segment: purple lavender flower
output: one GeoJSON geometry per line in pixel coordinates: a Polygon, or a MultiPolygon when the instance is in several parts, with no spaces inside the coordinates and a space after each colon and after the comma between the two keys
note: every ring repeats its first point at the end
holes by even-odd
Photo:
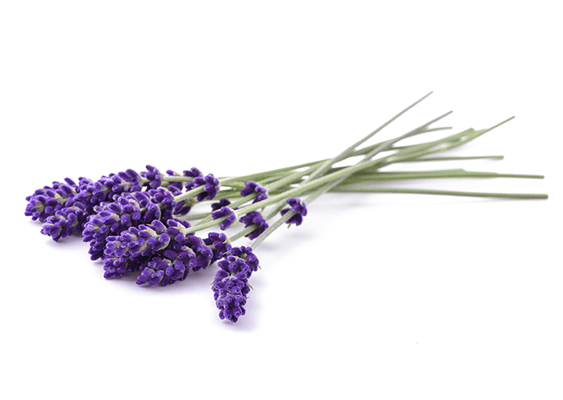
{"type": "Polygon", "coordinates": [[[185,235],[181,232],[180,225],[169,220],[168,222],[169,227],[167,230],[171,238],[168,245],[164,248],[157,251],[153,248],[149,260],[140,266],[141,272],[137,280],[137,284],[141,285],[148,284],[151,286],[159,285],[164,286],[174,283],[187,277],[189,270],[197,271],[206,268],[210,265],[213,258],[213,253],[211,249],[205,245],[201,239],[192,234],[185,235]]]}
{"type": "Polygon", "coordinates": [[[226,198],[222,198],[217,202],[215,202],[211,204],[212,211],[216,211],[222,208],[231,204],[231,201],[226,198]]]}
{"type": "Polygon", "coordinates": [[[227,251],[231,250],[231,245],[229,240],[227,236],[223,233],[213,232],[208,233],[208,237],[203,239],[205,245],[211,249],[213,253],[213,257],[211,263],[223,258],[227,251]]]}
{"type": "Polygon", "coordinates": [[[141,268],[141,274],[138,276],[136,284],[141,285],[148,284],[151,286],[166,286],[174,283],[179,280],[184,280],[187,276],[190,270],[184,262],[184,257],[189,253],[181,252],[179,253],[172,250],[166,250],[162,256],[154,256],[146,263],[141,268]]]}
{"type": "Polygon", "coordinates": [[[161,186],[162,182],[162,178],[163,176],[157,168],[153,166],[149,165],[146,166],[147,171],[145,171],[141,172],[141,176],[147,181],[148,181],[148,186],[153,189],[155,189],[161,186]]]}
{"type": "Polygon", "coordinates": [[[92,261],[102,257],[106,246],[106,240],[108,236],[112,236],[119,235],[122,231],[145,222],[144,218],[149,213],[149,218],[157,214],[159,215],[160,209],[155,204],[150,203],[150,199],[144,192],[137,192],[115,197],[115,202],[105,203],[94,207],[96,214],[90,215],[87,222],[84,224],[83,237],[83,242],[90,242],[90,249],[89,251],[92,261]],[[142,208],[146,208],[145,213],[141,212],[142,208]],[[158,210],[154,210],[155,206],[158,210]]]}
{"type": "Polygon", "coordinates": [[[253,225],[256,228],[245,236],[252,240],[256,238],[267,229],[269,225],[268,225],[266,221],[260,212],[256,211],[253,211],[248,213],[240,218],[240,222],[244,223],[246,228],[253,225]]]}
{"type": "MultiPolygon", "coordinates": [[[[74,205],[70,205],[57,210],[54,215],[48,217],[47,221],[42,225],[41,233],[50,236],[53,240],[57,241],[63,238],[70,236],[75,233],[81,233],[83,229],[83,224],[85,220],[85,208],[83,204],[77,201],[74,205]]],[[[72,200],[66,203],[70,203],[72,200]]]]}
{"type": "Polygon", "coordinates": [[[267,193],[265,188],[261,186],[257,183],[252,181],[244,182],[246,186],[240,191],[240,195],[243,197],[256,193],[256,197],[253,202],[254,203],[267,199],[268,197],[267,193]]]}
{"type": "Polygon", "coordinates": [[[177,204],[174,200],[174,194],[168,188],[161,187],[140,193],[145,193],[148,197],[149,201],[145,207],[147,207],[147,212],[145,215],[145,221],[149,222],[155,219],[166,220],[173,218],[174,211],[177,207],[177,204]]]}
{"type": "Polygon", "coordinates": [[[103,260],[104,278],[108,279],[115,278],[120,278],[124,276],[128,273],[131,273],[139,270],[142,265],[149,260],[145,257],[104,257],[103,260]]]}
{"type": "Polygon", "coordinates": [[[186,189],[189,190],[199,187],[204,186],[204,191],[197,195],[197,201],[201,201],[205,199],[210,200],[214,199],[218,192],[220,187],[220,183],[218,179],[212,174],[208,174],[207,176],[203,176],[202,172],[198,169],[194,167],[189,170],[182,171],[184,176],[192,177],[193,180],[185,184],[186,189]]]}
{"type": "Polygon", "coordinates": [[[115,236],[108,236],[104,254],[104,269],[106,278],[118,278],[123,276],[128,272],[140,270],[141,274],[137,277],[137,284],[142,285],[147,284],[153,286],[165,286],[186,278],[190,269],[196,271],[207,268],[211,263],[214,255],[212,250],[199,238],[192,234],[186,234],[189,223],[185,221],[181,221],[170,219],[164,224],[159,221],[154,221],[149,225],[142,224],[128,229],[115,236]]]}
{"type": "Polygon", "coordinates": [[[31,215],[33,219],[38,219],[45,223],[41,232],[52,237],[56,241],[76,233],[81,233],[89,216],[96,213],[95,207],[104,202],[109,202],[113,201],[114,196],[128,192],[141,190],[144,180],[134,171],[129,169],[124,172],[103,177],[94,182],[86,178],[79,178],[78,186],[70,179],[65,179],[67,184],[56,183],[52,188],[36,191],[35,195],[28,198],[30,202],[26,210],[26,215],[31,215]]]}
{"type": "Polygon", "coordinates": [[[197,177],[193,179],[194,187],[204,186],[204,191],[197,195],[197,201],[208,200],[213,200],[216,196],[218,192],[220,187],[220,182],[213,174],[209,174],[204,177],[197,177]]]}
{"type": "Polygon", "coordinates": [[[193,179],[200,177],[204,177],[203,176],[202,172],[198,169],[194,167],[189,170],[184,170],[183,172],[183,176],[189,177],[193,178],[192,181],[185,183],[186,190],[190,190],[196,187],[193,179]]]}
{"type": "Polygon", "coordinates": [[[293,211],[295,213],[286,223],[290,224],[294,223],[298,226],[302,223],[303,217],[307,215],[307,210],[305,202],[304,202],[297,198],[290,198],[286,200],[286,201],[290,208],[283,209],[281,212],[282,216],[289,211],[293,211]]]}
{"type": "Polygon", "coordinates": [[[32,220],[39,220],[40,222],[44,222],[51,216],[64,207],[68,199],[75,196],[79,189],[77,184],[69,178],[65,178],[66,183],[54,182],[52,186],[46,186],[41,189],[36,190],[32,195],[26,197],[26,201],[28,201],[25,212],[25,216],[30,216],[32,220]]]}
{"type": "Polygon", "coordinates": [[[217,307],[220,310],[219,317],[233,322],[237,322],[240,316],[244,315],[247,296],[250,291],[250,287],[248,281],[253,271],[256,271],[258,267],[258,259],[253,253],[250,247],[232,247],[222,260],[218,262],[219,269],[215,276],[212,288],[217,307]]]}
{"type": "MultiPolygon", "coordinates": [[[[177,192],[181,192],[182,191],[184,186],[182,182],[168,182],[164,183],[161,183],[161,186],[167,185],[167,187],[173,187],[179,191],[177,192]]],[[[165,172],[169,175],[167,176],[182,176],[182,175],[172,170],[168,170],[165,172]]]]}
{"type": "Polygon", "coordinates": [[[225,230],[232,226],[236,221],[237,217],[233,210],[229,207],[223,206],[219,210],[212,212],[212,218],[215,220],[226,217],[220,224],[219,226],[221,230],[225,230]]]}
{"type": "Polygon", "coordinates": [[[89,205],[92,211],[95,206],[105,202],[112,201],[116,195],[121,195],[125,193],[140,191],[145,181],[138,173],[131,169],[129,169],[124,172],[120,172],[116,174],[113,173],[108,176],[104,176],[95,182],[85,179],[81,181],[80,190],[76,197],[77,200],[89,205]]]}
{"type": "Polygon", "coordinates": [[[141,224],[136,227],[133,226],[122,232],[119,235],[107,237],[107,243],[104,252],[104,257],[123,257],[127,258],[143,256],[147,256],[155,252],[166,248],[170,242],[170,237],[167,232],[167,228],[160,220],[155,220],[149,225],[141,224]]]}
{"type": "MultiPolygon", "coordinates": [[[[103,260],[105,273],[103,277],[110,278],[119,278],[123,276],[127,273],[143,269],[146,265],[158,252],[167,248],[171,242],[170,234],[176,236],[176,232],[159,221],[155,220],[149,225],[142,224],[137,227],[133,226],[117,235],[107,237],[105,249],[103,253],[103,260]]],[[[186,227],[190,226],[186,221],[180,222],[171,220],[166,223],[170,226],[176,224],[186,227]]]]}

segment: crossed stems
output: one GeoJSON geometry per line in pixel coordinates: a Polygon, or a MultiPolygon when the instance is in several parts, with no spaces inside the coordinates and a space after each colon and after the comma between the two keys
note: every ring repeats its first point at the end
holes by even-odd
{"type": "MultiPolygon", "coordinates": [[[[477,131],[471,128],[440,139],[407,146],[394,146],[397,142],[416,135],[452,128],[430,128],[430,125],[450,114],[450,111],[401,136],[359,149],[356,148],[431,94],[429,93],[378,128],[333,158],[293,166],[249,175],[220,179],[221,188],[230,187],[221,191],[222,197],[231,198],[235,197],[246,181],[253,180],[264,186],[271,197],[235,210],[237,219],[250,212],[265,208],[271,205],[276,205],[264,218],[268,221],[279,213],[286,206],[285,199],[307,195],[304,203],[308,204],[328,191],[341,192],[404,193],[524,199],[544,199],[548,196],[544,194],[492,193],[373,187],[357,187],[352,184],[389,180],[464,177],[490,178],[495,177],[543,179],[542,175],[508,174],[501,174],[490,172],[476,172],[457,169],[432,171],[394,172],[379,172],[380,168],[396,163],[435,161],[442,160],[491,159],[502,159],[502,156],[444,157],[432,157],[431,155],[444,152],[463,145],[504,124],[514,118],[508,119],[490,128],[477,131]],[[353,166],[334,168],[333,165],[342,160],[363,155],[362,159],[353,166]],[[392,152],[392,154],[374,159],[375,156],[384,152],[392,152]]],[[[210,213],[197,215],[187,216],[186,219],[202,219],[199,223],[187,229],[186,233],[191,233],[216,226],[228,217],[213,220],[210,213]]],[[[294,211],[288,211],[251,243],[251,248],[256,248],[264,239],[294,215],[294,211]]],[[[175,197],[175,202],[189,199],[203,191],[204,187],[199,187],[175,197]]],[[[250,194],[230,204],[233,209],[243,205],[256,198],[256,194],[250,194]]],[[[229,239],[235,241],[253,231],[256,227],[250,226],[229,239]]],[[[191,180],[189,177],[169,176],[162,179],[170,182],[191,180]]]]}

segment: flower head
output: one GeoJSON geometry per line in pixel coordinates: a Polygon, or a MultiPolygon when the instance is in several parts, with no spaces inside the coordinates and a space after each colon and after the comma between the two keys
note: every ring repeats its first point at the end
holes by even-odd
{"type": "Polygon", "coordinates": [[[245,236],[252,240],[256,238],[267,229],[269,225],[268,225],[266,221],[260,212],[257,211],[253,211],[246,214],[240,218],[240,222],[245,223],[245,228],[250,226],[254,226],[256,228],[246,235],[245,236]]]}
{"type": "Polygon", "coordinates": [[[141,224],[136,227],[134,226],[122,232],[116,236],[108,236],[107,243],[103,254],[107,257],[124,257],[128,258],[132,257],[147,256],[156,251],[161,250],[167,247],[171,239],[167,232],[167,228],[160,220],[154,220],[149,225],[141,224]]]}
{"type": "Polygon", "coordinates": [[[89,205],[92,211],[95,206],[105,202],[112,201],[116,195],[122,195],[125,193],[140,191],[144,182],[142,177],[132,169],[127,170],[116,174],[112,173],[108,176],[104,176],[94,182],[87,179],[81,179],[79,192],[75,199],[85,204],[89,205]]]}
{"type": "MultiPolygon", "coordinates": [[[[41,233],[50,236],[53,240],[57,241],[63,238],[70,236],[75,233],[81,233],[83,229],[83,224],[85,221],[85,206],[79,202],[75,202],[74,204],[62,208],[56,211],[55,214],[48,217],[46,222],[42,225],[41,233]]],[[[68,203],[72,201],[71,199],[68,203]]]]}
{"type": "Polygon", "coordinates": [[[224,257],[224,256],[232,247],[228,238],[224,233],[210,232],[207,238],[203,239],[204,243],[212,250],[213,254],[212,263],[224,257]]]}
{"type": "Polygon", "coordinates": [[[137,284],[142,285],[147,284],[151,286],[159,285],[164,286],[174,283],[179,280],[183,280],[187,277],[189,270],[196,271],[207,268],[211,263],[213,256],[212,250],[204,244],[200,238],[192,234],[186,235],[182,233],[182,229],[178,229],[181,225],[173,222],[170,220],[166,223],[170,226],[167,230],[169,239],[167,244],[160,249],[152,248],[148,257],[147,261],[140,266],[141,273],[137,280],[137,284]]]}
{"type": "Polygon", "coordinates": [[[224,206],[219,209],[211,214],[213,219],[215,220],[226,217],[223,221],[220,222],[219,226],[221,230],[225,230],[232,226],[236,221],[237,217],[233,210],[228,207],[224,206]]]}
{"type": "Polygon", "coordinates": [[[64,207],[69,198],[73,198],[77,193],[79,189],[78,185],[69,178],[65,178],[65,183],[57,182],[53,182],[53,186],[46,186],[37,190],[31,195],[26,197],[27,204],[25,211],[25,216],[30,216],[32,220],[39,220],[40,222],[44,222],[51,216],[64,207]]]}
{"type": "Polygon", "coordinates": [[[286,200],[286,201],[290,208],[283,209],[281,212],[282,216],[289,211],[296,213],[287,221],[288,225],[293,223],[298,226],[302,223],[303,217],[307,215],[307,210],[305,202],[304,202],[297,198],[290,198],[286,200]]]}
{"type": "Polygon", "coordinates": [[[244,307],[247,301],[247,296],[251,289],[248,281],[253,271],[256,271],[258,267],[258,259],[253,253],[250,247],[241,246],[232,248],[227,252],[222,260],[218,262],[219,270],[216,274],[212,287],[217,308],[220,310],[219,317],[233,322],[237,322],[240,316],[244,315],[246,311],[244,307]]]}
{"type": "Polygon", "coordinates": [[[148,182],[148,186],[153,189],[155,189],[161,186],[162,180],[163,175],[162,174],[156,167],[149,165],[146,166],[147,171],[145,171],[141,172],[141,176],[148,182]]]}
{"type": "Polygon", "coordinates": [[[240,195],[243,197],[256,193],[256,196],[253,202],[254,203],[264,200],[268,198],[267,193],[265,188],[261,186],[257,183],[252,181],[247,181],[244,188],[240,191],[240,195]]]}
{"type": "Polygon", "coordinates": [[[217,202],[215,202],[211,204],[212,211],[216,211],[222,208],[231,204],[231,201],[226,198],[222,198],[217,202]]]}

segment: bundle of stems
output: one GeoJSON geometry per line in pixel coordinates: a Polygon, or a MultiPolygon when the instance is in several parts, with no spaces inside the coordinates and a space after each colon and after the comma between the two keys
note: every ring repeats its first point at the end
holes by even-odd
{"type": "MultiPolygon", "coordinates": [[[[543,175],[515,174],[447,169],[438,170],[389,172],[380,170],[392,164],[405,163],[421,163],[435,161],[469,160],[482,159],[500,160],[504,157],[500,155],[480,156],[437,156],[461,146],[501,126],[514,118],[509,118],[487,129],[476,130],[472,128],[437,139],[411,145],[397,146],[398,142],[414,136],[439,131],[450,130],[451,127],[432,128],[431,125],[449,115],[450,111],[398,137],[360,148],[361,145],[431,94],[431,92],[399,113],[372,132],[331,159],[320,160],[285,168],[238,177],[228,177],[220,179],[222,189],[219,197],[238,200],[229,206],[236,207],[235,213],[238,219],[244,215],[257,210],[265,211],[268,206],[272,206],[264,218],[268,221],[277,216],[282,209],[287,206],[286,199],[305,196],[304,204],[309,204],[326,192],[353,193],[396,193],[519,199],[547,199],[547,194],[478,192],[404,188],[364,185],[386,181],[449,178],[509,178],[544,179],[543,175]],[[253,200],[254,195],[241,198],[239,191],[249,179],[263,186],[271,196],[267,199],[250,205],[245,205],[253,200]],[[356,164],[343,167],[333,167],[337,163],[363,155],[356,164]]],[[[188,229],[188,234],[219,225],[226,217],[215,219],[209,213],[189,214],[185,219],[198,222],[188,229]]],[[[259,236],[249,247],[255,248],[276,229],[292,218],[297,212],[290,211],[282,216],[259,236]]],[[[232,242],[253,232],[253,227],[248,227],[230,238],[232,242]]],[[[198,194],[198,189],[181,195],[182,199],[198,194]]],[[[170,181],[182,181],[183,177],[166,177],[170,181]]]]}

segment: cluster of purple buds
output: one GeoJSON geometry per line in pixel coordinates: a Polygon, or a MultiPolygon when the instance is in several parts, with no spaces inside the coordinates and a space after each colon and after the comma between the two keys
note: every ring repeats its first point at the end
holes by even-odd
{"type": "MultiPolygon", "coordinates": [[[[164,286],[186,279],[190,270],[197,271],[217,262],[219,269],[215,277],[212,287],[220,318],[235,322],[244,314],[247,296],[251,289],[248,281],[253,272],[258,269],[258,260],[250,247],[232,247],[226,233],[212,232],[202,239],[189,232],[190,224],[177,218],[188,213],[196,201],[213,200],[220,190],[220,181],[212,174],[204,175],[196,168],[184,171],[182,175],[171,170],[165,171],[168,176],[182,176],[182,179],[168,179],[155,167],[147,165],[146,171],[138,173],[130,169],[92,181],[86,178],[79,178],[78,185],[69,178],[38,190],[32,195],[27,197],[26,215],[43,223],[42,232],[57,241],[75,233],[81,233],[83,241],[89,243],[89,253],[92,260],[101,259],[105,278],[120,278],[130,273],[137,272],[137,285],[164,286]],[[201,188],[195,199],[174,200],[185,190],[190,190],[201,188]]],[[[237,222],[236,207],[230,208],[230,200],[223,198],[211,205],[212,209],[211,216],[214,220],[220,219],[219,228],[224,231],[237,222]]],[[[246,236],[253,241],[269,227],[261,212],[253,211],[239,217],[245,228],[253,228],[246,236]]],[[[307,212],[305,204],[298,199],[287,199],[289,207],[281,211],[282,215],[291,210],[294,214],[287,222],[300,225],[307,212]]],[[[252,196],[254,203],[268,199],[266,189],[254,181],[247,181],[239,194],[243,197],[252,196]]]]}
{"type": "Polygon", "coordinates": [[[253,211],[246,214],[240,218],[240,222],[244,223],[246,228],[253,225],[254,229],[250,232],[244,236],[247,237],[251,240],[255,239],[266,230],[269,226],[264,218],[260,212],[256,211],[253,211]]]}
{"type": "Polygon", "coordinates": [[[79,191],[76,196],[76,200],[82,202],[90,209],[104,202],[111,202],[116,195],[121,195],[125,193],[140,191],[146,181],[138,173],[131,169],[129,169],[124,172],[101,177],[100,179],[94,182],[89,180],[83,179],[80,185],[79,191]]]}
{"type": "Polygon", "coordinates": [[[71,199],[66,202],[65,206],[57,210],[54,215],[49,216],[42,226],[41,233],[51,237],[52,239],[56,241],[72,235],[75,233],[80,233],[83,229],[83,224],[86,218],[85,208],[83,204],[79,202],[75,202],[71,199]]]}
{"type": "MultiPolygon", "coordinates": [[[[142,285],[144,284],[165,286],[186,278],[190,270],[195,271],[206,268],[210,265],[213,258],[213,251],[207,247],[200,238],[192,234],[186,235],[181,234],[171,237],[168,245],[158,251],[153,251],[149,261],[140,266],[141,272],[137,280],[137,284],[142,285]]],[[[173,220],[169,220],[168,223],[170,225],[173,220]]]]}
{"type": "Polygon", "coordinates": [[[46,186],[41,189],[36,190],[32,195],[26,197],[26,201],[28,201],[25,211],[25,215],[31,217],[32,220],[37,220],[44,223],[48,218],[64,207],[69,198],[73,198],[78,191],[78,185],[69,178],[65,178],[65,183],[57,182],[53,182],[53,186],[46,186]]]}
{"type": "Polygon", "coordinates": [[[211,204],[212,211],[217,211],[221,209],[223,207],[229,206],[231,203],[231,201],[226,198],[222,198],[217,202],[215,202],[211,204]]]}
{"type": "Polygon", "coordinates": [[[141,176],[147,181],[149,187],[153,189],[160,187],[162,184],[162,178],[163,176],[157,168],[153,166],[149,165],[146,166],[147,170],[148,171],[145,171],[141,172],[141,176]]]}
{"type": "Polygon", "coordinates": [[[189,170],[185,170],[183,174],[184,176],[193,177],[192,181],[186,183],[186,189],[190,190],[196,188],[204,186],[204,190],[197,195],[197,201],[209,200],[213,200],[216,196],[220,188],[220,181],[213,174],[203,175],[200,170],[195,167],[189,170]]]}
{"type": "Polygon", "coordinates": [[[42,228],[41,232],[51,237],[56,241],[76,233],[82,233],[89,216],[97,213],[97,206],[114,201],[115,197],[121,195],[142,190],[143,186],[147,181],[134,171],[130,169],[123,172],[102,177],[96,181],[92,181],[86,178],[79,178],[77,185],[69,178],[65,179],[65,183],[54,182],[52,187],[45,187],[36,191],[33,195],[27,197],[28,204],[24,215],[31,216],[33,220],[38,220],[45,223],[42,228]]]}
{"type": "Polygon", "coordinates": [[[305,202],[304,202],[297,198],[290,198],[286,200],[286,201],[290,208],[286,208],[281,211],[282,215],[290,211],[296,213],[288,219],[287,224],[294,224],[298,226],[302,223],[303,217],[307,215],[307,210],[305,202]]]}
{"type": "Polygon", "coordinates": [[[129,228],[144,224],[149,224],[156,220],[166,220],[172,218],[173,211],[176,206],[172,193],[165,188],[160,187],[143,192],[126,193],[122,196],[116,196],[113,202],[100,205],[95,207],[96,214],[89,216],[88,221],[84,224],[83,241],[91,243],[89,252],[93,260],[101,258],[105,249],[107,236],[114,236],[129,228]]]}
{"type": "Polygon", "coordinates": [[[217,263],[219,270],[215,276],[212,288],[216,305],[219,310],[219,317],[233,322],[237,322],[240,316],[244,315],[247,296],[251,288],[248,281],[253,272],[259,268],[259,261],[252,251],[250,247],[241,246],[232,248],[227,252],[222,260],[217,263]]]}
{"type": "Polygon", "coordinates": [[[240,192],[240,194],[243,198],[252,194],[257,194],[253,202],[254,203],[267,199],[268,197],[267,193],[265,188],[261,186],[257,183],[252,181],[247,181],[244,188],[240,192]]]}
{"type": "Polygon", "coordinates": [[[204,243],[212,250],[213,254],[213,258],[211,263],[213,263],[220,259],[224,257],[225,255],[232,247],[228,238],[225,233],[213,232],[208,233],[208,237],[203,239],[204,243]]]}
{"type": "Polygon", "coordinates": [[[237,220],[237,216],[232,209],[226,206],[224,206],[219,209],[211,214],[214,220],[225,218],[224,220],[220,222],[219,226],[221,230],[225,230],[232,226],[237,220]]]}
{"type": "Polygon", "coordinates": [[[104,255],[105,277],[120,277],[133,270],[139,270],[140,274],[137,279],[137,284],[142,285],[147,284],[151,286],[165,286],[186,278],[190,270],[196,271],[207,268],[212,262],[214,255],[212,250],[197,236],[184,233],[189,226],[189,222],[170,219],[165,224],[159,221],[154,221],[149,225],[142,224],[136,227],[132,227],[117,236],[108,237],[104,255]]]}

